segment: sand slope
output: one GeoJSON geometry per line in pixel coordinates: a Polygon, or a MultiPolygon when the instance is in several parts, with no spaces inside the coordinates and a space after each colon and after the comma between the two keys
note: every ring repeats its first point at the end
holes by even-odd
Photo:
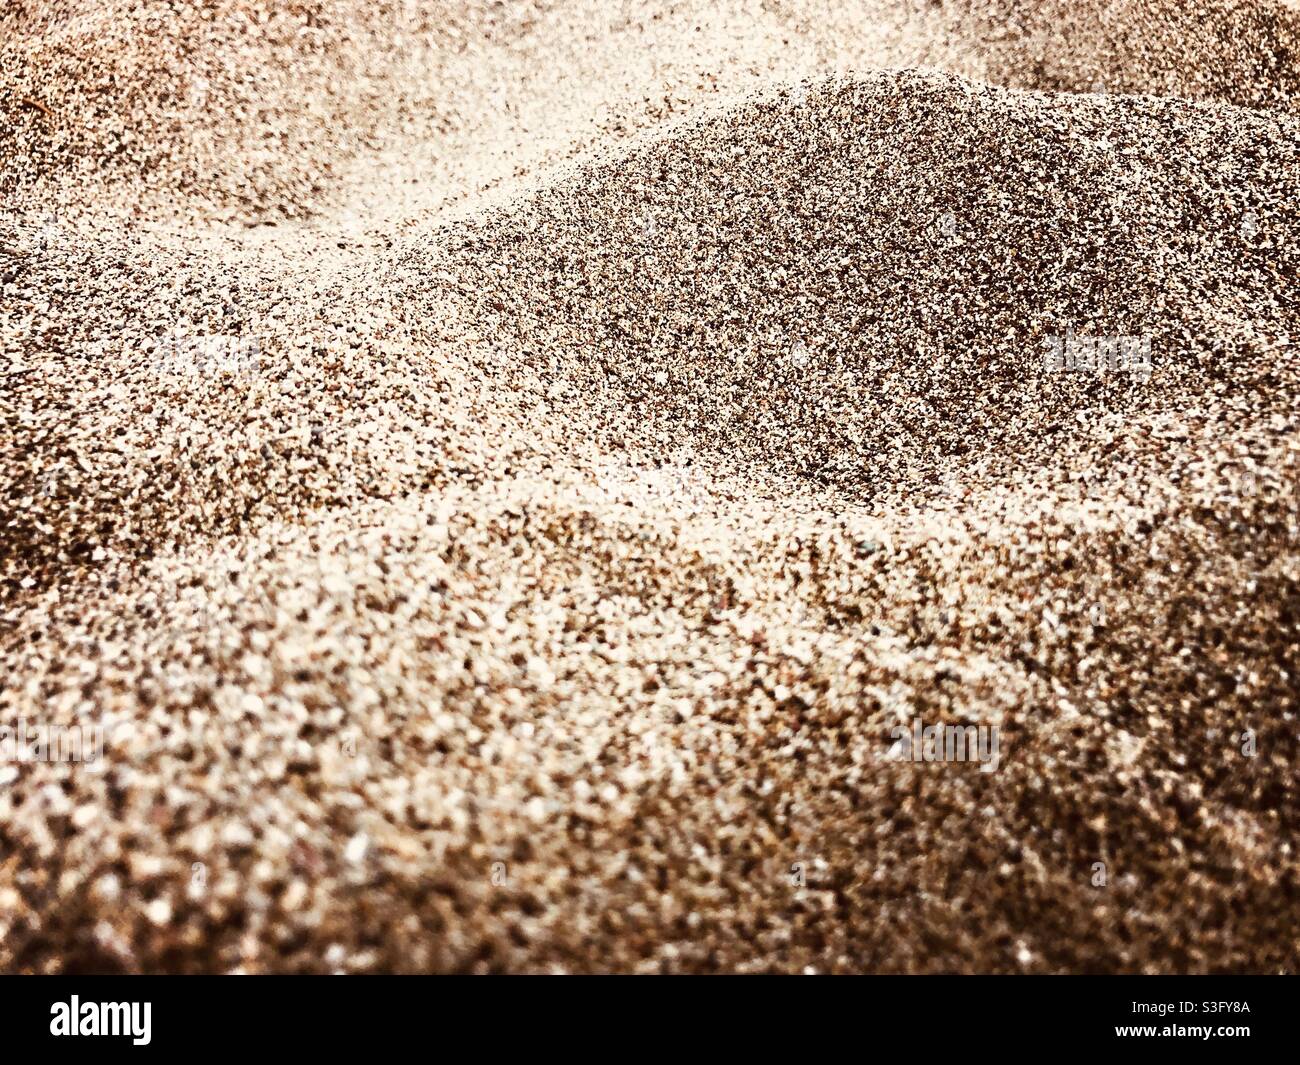
{"type": "Polygon", "coordinates": [[[126,4],[75,18],[53,3],[8,16],[0,101],[20,114],[0,143],[3,376],[0,380],[0,725],[96,723],[109,735],[99,764],[0,763],[0,966],[11,971],[1295,971],[1300,937],[1296,797],[1300,454],[1295,398],[1298,164],[1293,9],[1283,4],[1056,4],[699,4],[197,5],[143,34],[125,32],[126,4]],[[917,720],[999,726],[999,768],[890,761],[892,728],[917,720]],[[1043,339],[1064,334],[1150,337],[1151,373],[1045,373],[1043,339]],[[177,336],[258,338],[256,359],[193,370],[177,336]],[[177,94],[203,70],[202,102],[177,94]]]}

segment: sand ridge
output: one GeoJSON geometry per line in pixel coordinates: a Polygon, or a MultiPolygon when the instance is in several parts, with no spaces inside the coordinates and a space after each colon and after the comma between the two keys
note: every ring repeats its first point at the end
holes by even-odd
{"type": "Polygon", "coordinates": [[[0,965],[10,971],[1295,971],[1300,921],[1296,861],[1300,443],[1295,405],[1297,145],[1293,8],[1278,4],[948,4],[638,3],[178,5],[150,33],[125,30],[153,8],[117,2],[88,17],[45,2],[8,16],[0,101],[18,117],[1,140],[3,310],[0,727],[94,725],[105,738],[97,763],[0,762],[0,965]],[[894,730],[920,721],[999,729],[998,769],[891,758],[894,730]],[[1090,353],[1139,337],[1149,365],[1050,371],[1043,357],[1052,336],[1090,353]]]}

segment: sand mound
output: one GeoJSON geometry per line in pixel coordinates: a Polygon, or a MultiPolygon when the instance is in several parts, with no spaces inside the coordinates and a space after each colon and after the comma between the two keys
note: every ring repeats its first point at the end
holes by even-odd
{"type": "Polygon", "coordinates": [[[861,501],[881,492],[930,493],[975,462],[1012,468],[1053,460],[1064,426],[1108,412],[1159,411],[1227,382],[1265,411],[1288,406],[1272,386],[1290,318],[1275,294],[1298,263],[1285,235],[1300,173],[1288,123],[1266,115],[1139,99],[1066,98],[983,88],[949,76],[897,74],[801,84],[715,114],[560,181],[489,216],[451,226],[399,257],[386,253],[361,280],[397,320],[347,275],[319,294],[335,306],[327,316],[280,308],[290,285],[245,292],[218,279],[221,270],[168,249],[17,233],[25,282],[37,289],[71,275],[94,278],[73,296],[83,312],[44,331],[44,343],[95,356],[93,377],[76,358],[13,376],[29,438],[9,482],[22,519],[5,533],[3,555],[24,577],[58,556],[87,562],[97,546],[146,552],[194,534],[221,535],[278,514],[427,486],[447,469],[408,428],[447,426],[438,395],[439,371],[411,351],[411,320],[426,347],[455,353],[520,406],[522,420],[546,411],[617,448],[636,447],[662,459],[683,448],[832,485],[861,501]],[[1047,376],[1042,369],[1049,336],[1149,336],[1152,364],[1140,373],[1047,376]],[[255,323],[269,337],[256,353],[257,375],[162,374],[178,333],[234,337],[255,323]],[[164,254],[172,289],[139,301],[107,344],[95,308],[164,254]],[[78,404],[97,410],[104,431],[77,435],[66,414],[78,404]],[[204,294],[180,326],[170,318],[176,288],[204,294]],[[422,451],[397,478],[370,454],[422,451]],[[341,423],[364,429],[362,448],[336,431],[341,423]]]}
{"type": "Polygon", "coordinates": [[[1248,4],[1204,0],[1193,7],[1169,0],[1013,3],[1002,0],[864,0],[831,6],[786,0],[704,0],[618,7],[599,0],[524,3],[313,0],[288,4],[231,3],[226,0],[106,0],[92,9],[44,0],[5,12],[0,47],[0,193],[13,203],[76,216],[94,189],[97,213],[186,223],[199,215],[246,225],[291,223],[361,198],[375,221],[399,204],[451,201],[580,150],[617,141],[707,101],[782,80],[852,69],[924,66],[1009,86],[1078,92],[1145,93],[1295,110],[1300,13],[1284,0],[1248,4]]]}
{"type": "Polygon", "coordinates": [[[608,434],[666,448],[669,441],[789,470],[865,497],[890,488],[916,492],[945,467],[1000,453],[1016,467],[1058,447],[1062,424],[1108,412],[1165,409],[1231,379],[1270,408],[1289,402],[1268,388],[1276,347],[1295,318],[1278,300],[1280,282],[1300,265],[1287,240],[1299,172],[1291,123],[1265,115],[1146,99],[1069,98],[983,88],[956,78],[905,73],[802,84],[692,124],[621,157],[590,167],[485,221],[444,232],[407,257],[409,298],[420,310],[443,306],[440,278],[453,278],[459,312],[447,332],[479,334],[494,381],[531,388],[577,420],[596,402],[606,407],[608,434]],[[1154,384],[1137,374],[1046,376],[1044,338],[1067,334],[1151,337],[1154,384]]]}
{"type": "Polygon", "coordinates": [[[1197,4],[1195,26],[1172,5],[836,4],[648,4],[440,5],[412,21],[381,5],[184,6],[154,37],[124,32],[125,4],[74,18],[55,5],[5,19],[2,101],[33,94],[0,159],[14,211],[0,229],[4,364],[0,388],[0,726],[98,727],[104,750],[96,762],[0,761],[0,966],[6,970],[355,971],[1295,971],[1296,676],[1300,669],[1300,425],[1295,410],[1297,136],[1288,12],[1276,5],[1197,4]],[[899,759],[897,732],[922,721],[1000,730],[997,768],[899,759]],[[1146,360],[1104,370],[1050,368],[1051,337],[1134,339],[1146,360]],[[171,106],[201,53],[212,98],[171,106]],[[206,184],[177,179],[200,158],[191,120],[210,136],[206,184]]]}

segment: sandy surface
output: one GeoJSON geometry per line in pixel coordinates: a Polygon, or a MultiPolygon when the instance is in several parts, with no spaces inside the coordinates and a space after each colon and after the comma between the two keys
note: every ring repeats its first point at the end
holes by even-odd
{"type": "Polygon", "coordinates": [[[1297,281],[1300,276],[1300,13],[1291,2],[1092,2],[298,2],[21,0],[0,12],[0,963],[3,971],[1294,972],[1300,964],[1300,529],[1297,281]],[[998,764],[901,760],[895,737],[916,722],[998,728],[998,764]],[[1147,362],[1062,372],[1047,365],[1051,337],[1136,338],[1147,362]],[[34,727],[103,738],[97,758],[57,762],[15,744],[34,727]]]}

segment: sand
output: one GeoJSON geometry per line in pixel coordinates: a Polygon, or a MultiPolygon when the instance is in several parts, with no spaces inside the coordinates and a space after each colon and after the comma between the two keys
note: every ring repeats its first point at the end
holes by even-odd
{"type": "Polygon", "coordinates": [[[4,972],[1295,972],[1299,963],[1300,415],[1297,411],[1300,11],[1282,2],[885,2],[178,3],[25,1],[0,13],[0,962],[4,972]],[[900,756],[900,737],[933,725],[968,725],[998,739],[997,763],[900,756]],[[84,737],[97,756],[62,761],[17,742],[37,729],[84,737]]]}

